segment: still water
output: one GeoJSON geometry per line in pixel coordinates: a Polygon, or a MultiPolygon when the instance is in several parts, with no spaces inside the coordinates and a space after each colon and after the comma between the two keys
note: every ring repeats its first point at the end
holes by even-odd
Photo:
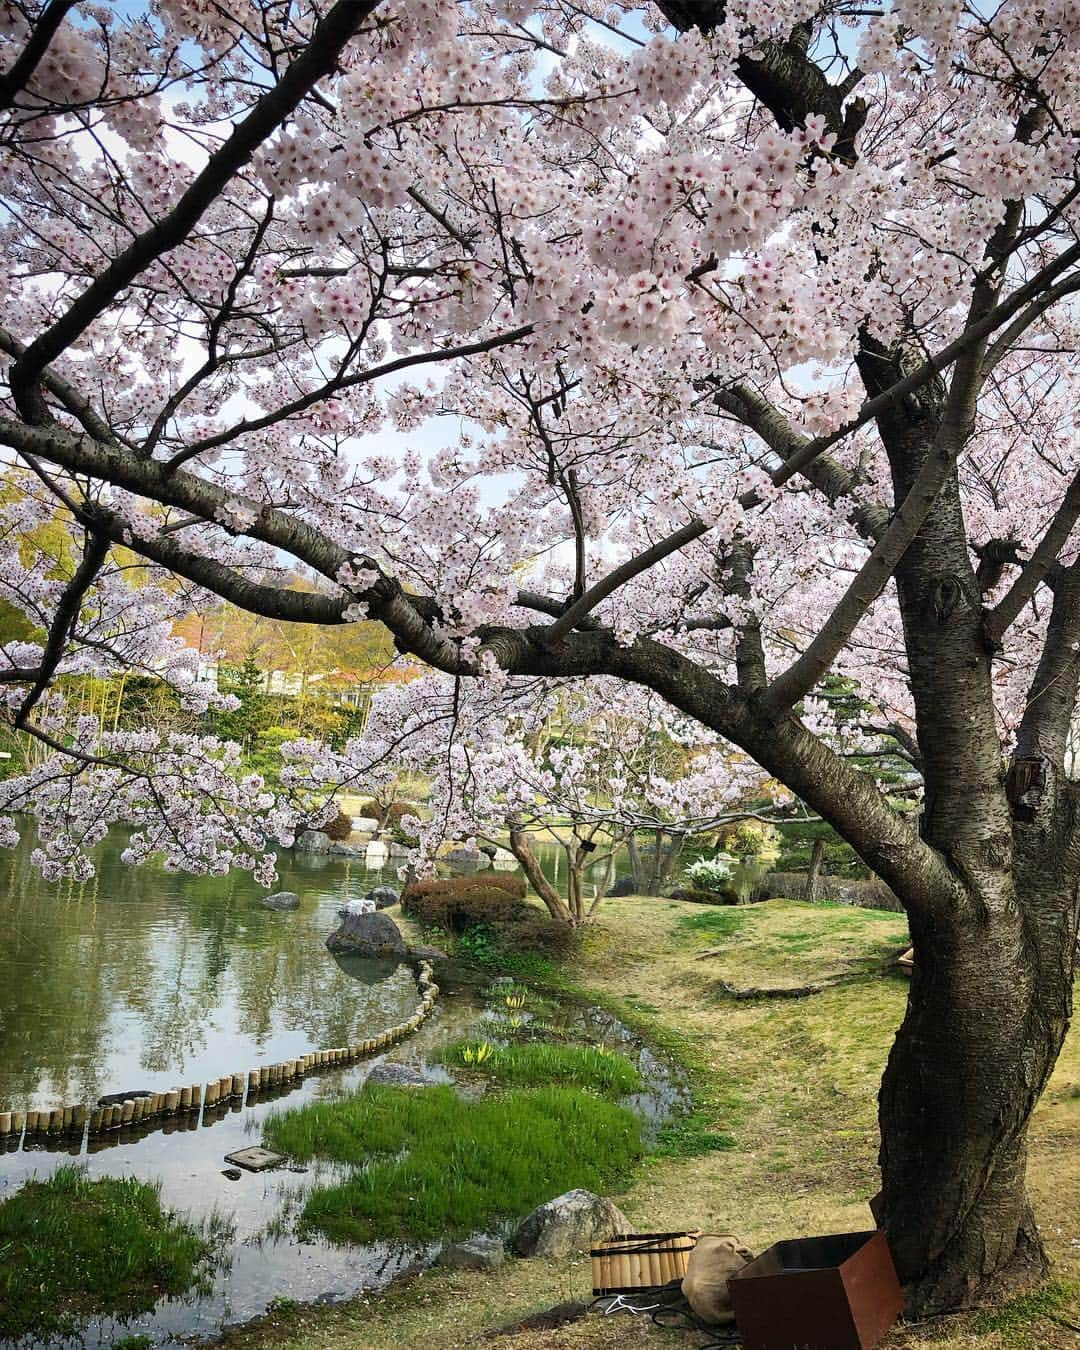
{"type": "MultiPolygon", "coordinates": [[[[160,1091],[372,1036],[412,1014],[418,998],[414,971],[408,965],[333,958],[323,945],[342,904],[383,882],[393,885],[396,862],[376,871],[359,859],[281,854],[278,885],[302,896],[298,912],[273,912],[260,907],[265,891],[246,876],[195,878],[121,864],[122,838],[106,840],[97,851],[98,875],[85,885],[45,883],[28,865],[29,840],[0,861],[0,1111],[48,1108],[134,1090],[160,1091]]],[[[161,1182],[165,1205],[198,1217],[217,1211],[232,1222],[236,1233],[210,1295],[160,1303],[152,1312],[121,1324],[95,1318],[75,1340],[22,1342],[35,1345],[106,1347],[121,1336],[146,1332],[156,1346],[175,1346],[263,1312],[273,1297],[324,1301],[382,1287],[399,1273],[430,1260],[436,1248],[382,1245],[339,1249],[320,1241],[299,1243],[283,1222],[319,1173],[279,1171],[224,1177],[224,1154],[260,1141],[263,1122],[275,1103],[262,1098],[254,1107],[234,1105],[146,1132],[116,1131],[93,1144],[53,1141],[0,1147],[0,1200],[32,1176],[43,1177],[74,1155],[91,1175],[123,1175],[161,1182]]],[[[457,990],[441,971],[442,990],[434,1015],[417,1034],[381,1057],[311,1076],[287,1093],[288,1106],[354,1088],[384,1059],[445,1080],[445,1072],[426,1063],[440,1045],[474,1031],[484,1008],[472,990],[457,990]]],[[[648,1124],[666,1118],[684,1097],[684,1085],[618,1024],[593,1010],[569,1010],[587,1039],[616,1046],[636,1059],[651,1089],[633,1104],[648,1124]]],[[[555,878],[557,850],[548,848],[542,860],[555,878]]]]}

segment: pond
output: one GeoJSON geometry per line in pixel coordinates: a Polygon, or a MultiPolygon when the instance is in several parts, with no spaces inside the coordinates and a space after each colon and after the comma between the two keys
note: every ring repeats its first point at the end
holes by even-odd
{"type": "MultiPolygon", "coordinates": [[[[0,916],[7,939],[0,946],[0,1111],[50,1108],[119,1092],[166,1090],[370,1037],[410,1016],[418,999],[415,971],[407,965],[333,958],[323,946],[341,904],[385,880],[393,884],[393,869],[368,870],[361,860],[282,854],[278,886],[301,894],[301,910],[278,914],[258,904],[264,891],[248,877],[195,878],[121,864],[122,839],[108,839],[97,852],[98,875],[83,886],[45,883],[28,865],[29,842],[0,857],[0,916]]],[[[164,1204],[199,1217],[217,1210],[236,1225],[229,1266],[219,1274],[210,1295],[168,1303],[119,1327],[108,1319],[92,1322],[78,1341],[33,1340],[34,1345],[108,1346],[117,1336],[145,1332],[162,1347],[262,1313],[274,1296],[305,1300],[334,1299],[381,1286],[410,1266],[431,1260],[432,1248],[382,1244],[360,1249],[297,1241],[280,1217],[295,1210],[313,1175],[281,1170],[226,1179],[224,1155],[260,1140],[264,1120],[275,1104],[264,1095],[257,1104],[205,1113],[201,1124],[182,1118],[147,1132],[116,1131],[89,1144],[60,1140],[0,1143],[0,1198],[76,1156],[92,1176],[121,1175],[162,1182],[164,1204]]],[[[455,990],[440,972],[443,988],[433,1017],[389,1054],[306,1077],[287,1094],[290,1107],[359,1085],[384,1058],[446,1079],[445,1071],[426,1067],[442,1044],[474,1032],[484,1007],[471,989],[455,990]]],[[[648,1122],[669,1115],[684,1096],[681,1083],[621,1026],[594,1010],[567,1010],[583,1036],[633,1054],[648,1088],[633,1105],[648,1122]]]]}

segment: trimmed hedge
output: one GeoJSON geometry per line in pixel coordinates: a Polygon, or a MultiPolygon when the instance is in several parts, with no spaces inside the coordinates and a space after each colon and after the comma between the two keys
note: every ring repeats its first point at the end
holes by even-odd
{"type": "Polygon", "coordinates": [[[460,933],[477,924],[500,926],[519,920],[528,911],[524,901],[527,886],[523,877],[513,874],[488,872],[479,874],[442,879],[424,878],[412,883],[403,890],[400,901],[403,912],[426,925],[440,927],[450,932],[460,933]]]}
{"type": "Polygon", "coordinates": [[[343,842],[349,838],[353,829],[352,816],[339,811],[337,815],[321,828],[333,842],[343,842]]]}

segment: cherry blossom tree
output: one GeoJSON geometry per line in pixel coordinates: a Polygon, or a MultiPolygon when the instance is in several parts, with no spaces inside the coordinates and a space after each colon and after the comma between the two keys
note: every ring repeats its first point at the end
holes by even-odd
{"type": "Polygon", "coordinates": [[[288,839],[298,817],[207,739],[69,725],[48,691],[61,674],[152,668],[194,706],[206,698],[169,630],[179,611],[210,595],[275,619],[328,626],[376,618],[405,652],[453,678],[513,698],[520,683],[614,681],[646,689],[741,750],[835,827],[906,905],[917,957],[908,1006],[882,1082],[880,1212],[915,1314],[958,1305],[1046,1267],[1024,1180],[1028,1122],[1069,1023],[1078,907],[1078,789],[1064,768],[1080,673],[1076,360],[1079,244],[1080,15],[1071,0],[888,0],[870,9],[851,0],[459,0],[149,0],[142,18],[76,0],[4,0],[0,7],[5,388],[0,433],[23,488],[0,506],[3,597],[34,629],[6,646],[0,678],[11,725],[52,752],[33,773],[0,784],[0,809],[34,812],[48,870],[85,869],[85,844],[114,819],[137,824],[133,853],[197,869],[269,865],[268,841],[288,839]],[[918,767],[926,797],[918,829],[801,708],[829,672],[852,682],[875,711],[867,725],[918,767]],[[74,559],[62,574],[43,564],[32,538],[50,520],[69,531],[74,559]],[[287,584],[299,567],[323,579],[314,593],[287,584]]]}

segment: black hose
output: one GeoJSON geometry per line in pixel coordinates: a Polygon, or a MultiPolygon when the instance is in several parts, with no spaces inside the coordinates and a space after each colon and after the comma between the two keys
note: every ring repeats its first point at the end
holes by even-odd
{"type": "Polygon", "coordinates": [[[683,1328],[701,1332],[711,1338],[699,1346],[697,1350],[731,1350],[739,1345],[739,1337],[735,1327],[723,1328],[706,1323],[695,1314],[682,1292],[681,1280],[674,1280],[662,1285],[638,1289],[630,1295],[603,1295],[593,1300],[592,1307],[606,1312],[623,1311],[640,1315],[649,1314],[654,1324],[665,1329],[683,1328]]]}

